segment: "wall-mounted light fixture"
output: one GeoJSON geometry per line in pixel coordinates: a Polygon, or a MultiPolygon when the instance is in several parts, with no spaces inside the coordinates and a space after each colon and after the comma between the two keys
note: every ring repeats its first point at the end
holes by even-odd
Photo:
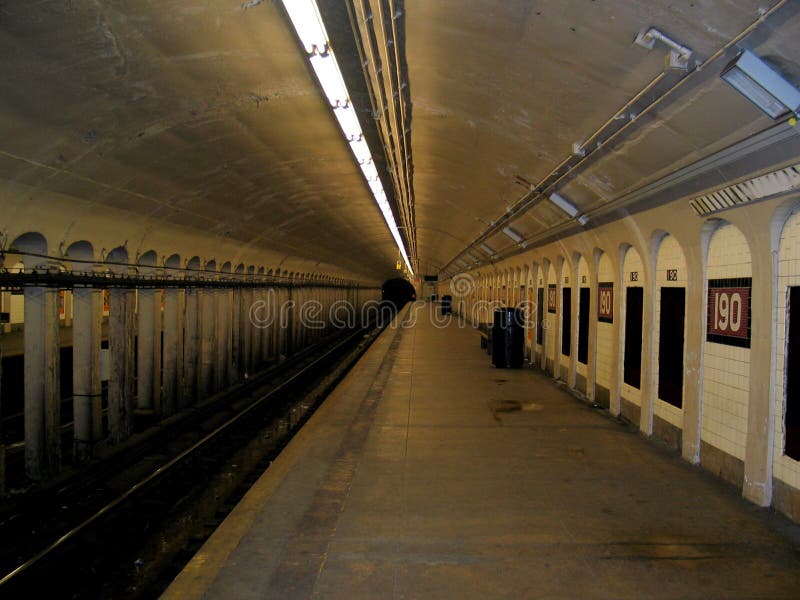
{"type": "Polygon", "coordinates": [[[570,202],[565,198],[557,193],[553,192],[549,197],[549,200],[555,205],[570,216],[571,218],[575,218],[579,212],[577,208],[570,202]]]}
{"type": "Polygon", "coordinates": [[[283,5],[306,52],[314,72],[369,187],[393,238],[401,254],[410,275],[413,276],[413,270],[395,220],[359,122],[322,20],[315,0],[283,0],[283,5]]]}
{"type": "Polygon", "coordinates": [[[480,248],[487,254],[491,256],[495,254],[495,251],[489,246],[485,243],[481,243],[479,247],[480,248]]]}
{"type": "Polygon", "coordinates": [[[509,226],[505,226],[502,230],[504,234],[518,244],[524,241],[524,237],[509,226]]]}
{"type": "Polygon", "coordinates": [[[727,65],[721,74],[721,78],[773,119],[777,119],[789,113],[797,115],[800,108],[800,91],[774,70],[765,62],[749,50],[742,50],[732,62],[727,65]]]}

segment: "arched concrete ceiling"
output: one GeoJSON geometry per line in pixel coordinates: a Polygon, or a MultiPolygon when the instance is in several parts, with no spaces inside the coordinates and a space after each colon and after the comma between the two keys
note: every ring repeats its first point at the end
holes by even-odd
{"type": "MultiPolygon", "coordinates": [[[[0,3],[0,202],[23,196],[52,197],[73,197],[90,202],[97,213],[114,208],[238,244],[333,264],[370,277],[392,277],[398,253],[277,0],[45,1],[34,3],[15,1],[0,3]]],[[[652,25],[694,50],[693,60],[705,61],[777,3],[752,0],[392,0],[402,10],[408,81],[411,92],[415,206],[420,273],[437,273],[571,153],[573,143],[583,141],[664,70],[664,47],[647,50],[632,43],[637,32],[652,25]]],[[[624,137],[562,181],[557,188],[583,212],[593,211],[650,181],[771,126],[772,122],[718,78],[734,47],[644,118],[635,121],[624,137]]],[[[792,1],[741,42],[799,76],[800,57],[798,3],[792,1]]],[[[542,202],[511,223],[526,239],[544,235],[569,219],[552,205],[542,202]]],[[[353,44],[339,58],[356,102],[367,99],[353,44]]],[[[333,41],[352,35],[346,13],[332,0],[321,3],[333,41]]],[[[486,239],[498,251],[514,245],[500,233],[486,239]]],[[[374,155],[382,152],[373,129],[361,120],[374,155]]],[[[684,76],[670,72],[664,80],[664,90],[684,76]]]]}
{"type": "MultiPolygon", "coordinates": [[[[413,143],[418,240],[423,272],[437,272],[566,157],[571,155],[573,143],[583,141],[664,69],[665,46],[648,50],[632,43],[638,31],[653,25],[696,52],[692,58],[702,62],[761,16],[774,2],[737,0],[635,1],[605,0],[405,0],[407,57],[413,104],[413,143]],[[441,235],[441,228],[454,235],[441,235]]],[[[612,200],[633,188],[769,126],[773,122],[718,78],[727,61],[724,56],[682,89],[656,115],[625,136],[623,145],[586,167],[560,189],[583,213],[612,200]]],[[[743,43],[800,75],[800,20],[790,5],[743,43]]],[[[568,220],[566,214],[545,202],[513,222],[514,229],[528,238],[568,220]]],[[[487,240],[490,247],[499,252],[515,243],[501,233],[487,240]]],[[[675,82],[684,75],[670,75],[675,82]]]]}
{"type": "MultiPolygon", "coordinates": [[[[266,2],[247,10],[240,0],[135,0],[111,2],[53,0],[32,3],[11,1],[0,5],[0,203],[22,193],[36,195],[56,193],[91,201],[98,212],[111,208],[147,215],[153,222],[176,224],[231,241],[334,264],[374,278],[395,274],[396,248],[278,3],[266,2]]],[[[122,240],[126,224],[119,222],[122,240]]]]}

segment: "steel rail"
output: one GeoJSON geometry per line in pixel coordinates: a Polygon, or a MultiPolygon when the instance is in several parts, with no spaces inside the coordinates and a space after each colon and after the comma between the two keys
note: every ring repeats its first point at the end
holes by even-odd
{"type": "Polygon", "coordinates": [[[363,328],[354,332],[345,339],[328,350],[322,355],[285,380],[199,440],[111,501],[81,523],[62,535],[36,554],[9,572],[0,579],[0,588],[31,568],[120,506],[169,472],[175,467],[183,462],[198,450],[216,438],[257,408],[309,372],[321,362],[355,338],[364,334],[363,328]]]}

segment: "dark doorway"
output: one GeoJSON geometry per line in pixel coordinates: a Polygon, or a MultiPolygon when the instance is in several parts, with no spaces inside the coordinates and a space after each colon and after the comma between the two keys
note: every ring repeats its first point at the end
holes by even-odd
{"type": "Polygon", "coordinates": [[[398,310],[403,307],[406,303],[416,299],[415,287],[407,280],[402,278],[395,278],[386,281],[381,288],[382,301],[391,303],[398,310]]]}
{"type": "Polygon", "coordinates": [[[627,287],[626,292],[626,308],[624,350],[624,382],[628,385],[639,389],[641,384],[641,359],[642,337],[643,293],[643,287],[627,287]]]}
{"type": "Polygon", "coordinates": [[[789,303],[787,309],[787,351],[784,369],[786,376],[784,454],[796,460],[800,459],[800,287],[790,287],[789,292],[789,303]],[[792,318],[792,307],[797,307],[796,318],[792,318]]]}
{"type": "Polygon", "coordinates": [[[685,289],[676,287],[662,287],[660,293],[659,363],[658,398],[678,408],[682,408],[683,360],[684,338],[685,298],[685,289]]]}
{"type": "Polygon", "coordinates": [[[541,345],[543,341],[543,326],[544,316],[544,288],[539,287],[537,293],[537,306],[536,329],[536,342],[541,345]]]}
{"type": "Polygon", "coordinates": [[[561,350],[563,355],[570,356],[571,346],[571,288],[564,287],[562,291],[562,333],[561,350]]]}
{"type": "Polygon", "coordinates": [[[588,364],[589,330],[590,292],[590,288],[580,288],[579,293],[578,348],[578,354],[577,361],[583,364],[588,364]]]}

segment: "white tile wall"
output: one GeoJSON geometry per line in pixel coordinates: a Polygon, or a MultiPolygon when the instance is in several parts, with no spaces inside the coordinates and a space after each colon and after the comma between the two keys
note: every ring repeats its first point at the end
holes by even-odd
{"type": "MultiPolygon", "coordinates": [[[[637,250],[630,248],[625,255],[623,266],[623,285],[625,288],[630,287],[644,287],[645,275],[643,262],[637,250]],[[630,278],[633,271],[638,272],[638,281],[632,282],[630,278]]],[[[640,406],[641,404],[641,390],[632,386],[625,384],[623,380],[621,383],[621,396],[627,401],[640,406]]],[[[625,344],[624,338],[625,334],[624,319],[624,315],[620,315],[620,328],[621,344],[622,348],[619,360],[624,360],[625,344]]],[[[623,288],[622,293],[626,294],[623,288]]],[[[624,301],[625,296],[621,297],[624,301]]]]}
{"type": "MultiPolygon", "coordinates": [[[[652,377],[655,382],[654,390],[657,395],[658,369],[659,364],[658,358],[660,327],[660,287],[681,287],[686,288],[688,276],[684,254],[677,240],[672,235],[667,235],[662,241],[659,247],[656,264],[656,285],[654,335],[655,360],[652,377]],[[678,269],[676,281],[667,281],[667,273],[669,269],[678,269]]],[[[683,411],[657,398],[654,408],[655,415],[682,429],[683,417],[683,411]]]]}
{"type": "MultiPolygon", "coordinates": [[[[590,287],[592,283],[589,273],[588,264],[586,260],[581,256],[578,263],[578,278],[573,289],[573,293],[578,294],[577,302],[579,307],[579,287],[590,287]],[[586,277],[587,283],[583,284],[583,277],[586,277]]],[[[579,374],[585,377],[587,374],[587,365],[581,363],[576,361],[576,369],[579,374]]],[[[577,313],[573,317],[573,333],[577,334],[578,330],[579,317],[580,313],[580,306],[577,313]]],[[[576,342],[574,350],[577,354],[577,344],[576,342]]],[[[578,339],[576,334],[574,339],[578,339]]]]}
{"type": "Polygon", "coordinates": [[[779,254],[777,300],[776,376],[775,381],[776,388],[775,427],[773,461],[773,476],[796,488],[800,488],[800,462],[783,455],[784,437],[784,428],[785,374],[784,369],[786,349],[786,314],[789,287],[800,286],[800,213],[796,213],[787,220],[781,236],[779,254]]]}
{"type": "MultiPolygon", "coordinates": [[[[709,342],[705,342],[703,376],[702,420],[701,437],[706,442],[719,449],[740,459],[744,459],[746,441],[748,400],[750,384],[749,377],[750,349],[709,342]]],[[[706,275],[708,279],[752,277],[752,270],[750,250],[744,235],[734,225],[724,225],[714,232],[710,243],[706,275]]]]}
{"type": "MultiPolygon", "coordinates": [[[[597,359],[596,376],[597,384],[605,388],[610,389],[612,374],[616,367],[617,361],[612,344],[612,333],[614,324],[601,322],[597,322],[597,359]]],[[[599,261],[598,282],[611,282],[615,280],[612,263],[608,255],[604,253],[599,261]]],[[[614,323],[619,325],[619,315],[614,314],[614,323]]],[[[615,284],[614,295],[620,293],[615,284]]]]}

